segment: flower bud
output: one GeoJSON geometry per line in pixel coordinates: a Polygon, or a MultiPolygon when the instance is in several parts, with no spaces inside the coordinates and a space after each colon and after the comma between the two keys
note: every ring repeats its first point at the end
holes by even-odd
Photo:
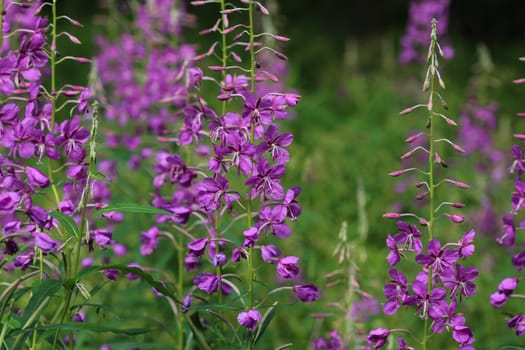
{"type": "Polygon", "coordinates": [[[397,219],[401,217],[401,215],[397,213],[387,213],[383,214],[383,217],[389,219],[397,219]]]}

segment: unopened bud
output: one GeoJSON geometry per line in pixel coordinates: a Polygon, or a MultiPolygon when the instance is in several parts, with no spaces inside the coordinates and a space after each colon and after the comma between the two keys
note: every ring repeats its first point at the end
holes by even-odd
{"type": "Polygon", "coordinates": [[[521,117],[525,117],[525,112],[519,112],[521,113],[517,113],[517,116],[521,117]]]}
{"type": "Polygon", "coordinates": [[[389,219],[397,219],[401,217],[401,215],[397,213],[387,213],[383,214],[383,217],[389,219]]]}
{"type": "Polygon", "coordinates": [[[67,32],[61,32],[65,35],[75,44],[76,44],[80,45],[81,43],[79,39],[72,35],[67,32]]]}
{"type": "Polygon", "coordinates": [[[448,163],[447,163],[443,160],[441,160],[440,164],[443,166],[441,167],[448,168],[448,163]]]}
{"type": "Polygon", "coordinates": [[[91,63],[91,60],[87,58],[81,57],[75,57],[74,61],[81,63],[91,63]]]}
{"type": "Polygon", "coordinates": [[[395,177],[402,175],[406,173],[406,169],[403,169],[395,171],[389,173],[390,176],[395,177]]]}
{"type": "Polygon", "coordinates": [[[412,157],[413,151],[411,150],[407,152],[401,156],[401,159],[406,159],[410,157],[411,155],[412,157]]]}
{"type": "Polygon", "coordinates": [[[519,79],[513,80],[513,82],[517,84],[521,84],[525,83],[525,78],[521,78],[519,79]]]}
{"type": "Polygon", "coordinates": [[[448,214],[449,218],[455,223],[462,223],[464,221],[464,217],[459,215],[453,214],[448,214]]]}
{"type": "Polygon", "coordinates": [[[231,52],[231,54],[235,61],[239,63],[242,61],[239,55],[238,56],[235,52],[231,52]]]}
{"type": "Polygon", "coordinates": [[[440,156],[436,151],[435,154],[435,163],[441,163],[442,161],[441,157],[440,156]]]}
{"type": "Polygon", "coordinates": [[[280,52],[278,51],[274,51],[274,54],[280,59],[285,60],[283,61],[288,61],[288,60],[287,56],[286,56],[280,52]]]}
{"type": "Polygon", "coordinates": [[[215,71],[223,71],[227,68],[223,66],[208,66],[209,69],[215,71]]]}
{"type": "Polygon", "coordinates": [[[525,134],[514,134],[513,136],[518,139],[523,140],[525,140],[525,134]]]}
{"type": "Polygon", "coordinates": [[[423,192],[416,195],[416,200],[420,200],[424,199],[424,197],[429,193],[427,192],[423,192]]]}
{"type": "Polygon", "coordinates": [[[463,189],[467,189],[471,187],[467,184],[459,181],[452,180],[448,181],[452,183],[456,186],[463,189]]]}
{"type": "Polygon", "coordinates": [[[260,2],[256,2],[257,5],[261,12],[262,13],[265,15],[269,15],[269,12],[267,8],[263,6],[260,2]]]}
{"type": "Polygon", "coordinates": [[[465,205],[462,203],[458,202],[454,202],[453,204],[452,202],[452,206],[456,208],[463,208],[465,205]]]}
{"type": "Polygon", "coordinates": [[[223,101],[228,100],[232,97],[231,96],[230,94],[221,94],[217,96],[217,99],[223,101]]]}
{"type": "Polygon", "coordinates": [[[424,227],[428,226],[428,221],[425,219],[421,217],[420,216],[419,221],[420,225],[424,226],[424,227]]]}
{"type": "Polygon", "coordinates": [[[410,143],[411,143],[421,136],[425,134],[421,132],[410,136],[406,139],[405,138],[405,142],[410,143]]]}
{"type": "Polygon", "coordinates": [[[227,28],[223,30],[223,34],[225,34],[225,35],[230,33],[237,28],[234,26],[231,27],[227,28]]]}
{"type": "Polygon", "coordinates": [[[273,74],[269,72],[265,71],[264,73],[270,80],[274,82],[278,82],[279,80],[279,78],[273,74]]]}
{"type": "Polygon", "coordinates": [[[447,117],[443,116],[443,120],[444,118],[447,123],[448,124],[453,126],[457,126],[457,123],[453,120],[447,117]]]}
{"type": "Polygon", "coordinates": [[[411,107],[407,108],[401,111],[400,114],[400,115],[404,115],[407,114],[411,112],[415,109],[414,107],[411,107]]]}
{"type": "Polygon", "coordinates": [[[283,36],[277,35],[273,35],[273,38],[279,41],[286,42],[290,40],[289,38],[283,36]]]}
{"type": "Polygon", "coordinates": [[[457,151],[461,153],[465,153],[465,150],[463,148],[456,144],[452,144],[453,148],[457,151]]]}

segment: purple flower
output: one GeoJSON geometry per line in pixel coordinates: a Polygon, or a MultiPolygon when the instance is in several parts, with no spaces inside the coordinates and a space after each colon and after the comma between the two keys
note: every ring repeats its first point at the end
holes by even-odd
{"type": "Polygon", "coordinates": [[[221,276],[217,275],[211,273],[205,272],[195,277],[193,282],[195,286],[196,286],[201,290],[206,292],[209,294],[215,293],[218,289],[220,282],[221,276]]]}
{"type": "Polygon", "coordinates": [[[388,301],[384,304],[383,308],[384,314],[391,315],[397,312],[398,308],[403,304],[408,294],[407,279],[405,275],[396,269],[389,269],[389,273],[392,279],[384,286],[384,294],[388,301]]]}
{"type": "Polygon", "coordinates": [[[409,250],[414,250],[417,254],[421,253],[422,249],[421,237],[422,235],[421,233],[415,225],[411,225],[403,221],[398,221],[397,224],[399,232],[394,237],[395,243],[404,245],[404,249],[409,250]]]}
{"type": "Polygon", "coordinates": [[[475,248],[474,244],[473,243],[475,235],[475,230],[471,230],[467,232],[463,236],[458,243],[460,247],[458,248],[459,257],[462,258],[473,255],[475,248]]]}
{"type": "Polygon", "coordinates": [[[270,232],[277,237],[284,239],[289,237],[291,232],[289,227],[284,223],[286,217],[287,211],[285,207],[279,205],[272,207],[266,206],[260,210],[259,215],[260,220],[258,224],[260,231],[265,232],[270,232]]]}
{"type": "Polygon", "coordinates": [[[469,267],[465,268],[459,264],[455,264],[455,273],[452,275],[442,275],[442,279],[444,287],[450,288],[449,296],[459,296],[461,302],[461,296],[466,296],[468,297],[474,295],[476,291],[476,286],[473,281],[477,278],[478,274],[478,270],[473,267],[469,267]]]}
{"type": "Polygon", "coordinates": [[[2,215],[6,215],[13,214],[20,200],[20,197],[18,193],[14,192],[6,192],[4,193],[0,193],[0,214],[2,215]]]}
{"type": "Polygon", "coordinates": [[[158,237],[160,234],[158,228],[154,226],[144,232],[141,232],[141,236],[140,241],[142,244],[140,248],[140,251],[141,255],[145,256],[147,255],[151,255],[158,245],[158,237]]]}
{"type": "Polygon", "coordinates": [[[35,240],[35,244],[38,248],[42,250],[43,253],[50,253],[56,249],[59,245],[59,243],[54,240],[45,233],[43,232],[35,232],[34,235],[35,240]]]}
{"type": "Polygon", "coordinates": [[[449,327],[453,327],[459,325],[464,325],[465,321],[463,315],[456,313],[457,304],[454,299],[449,305],[446,300],[442,300],[437,304],[431,307],[429,311],[429,315],[434,322],[432,326],[432,331],[435,333],[443,333],[445,329],[449,327]]]}
{"type": "MultiPolygon", "coordinates": [[[[240,137],[239,135],[235,134],[231,134],[228,140],[227,148],[230,150],[227,154],[231,155],[230,165],[238,169],[238,174],[241,173],[245,175],[249,175],[252,170],[252,157],[255,153],[256,150],[254,145],[240,137]]],[[[227,155],[221,152],[221,156],[227,155]]],[[[222,150],[220,147],[218,150],[222,150]]]]}
{"type": "Polygon", "coordinates": [[[198,195],[197,200],[199,204],[205,212],[210,212],[218,210],[222,204],[222,199],[224,198],[227,207],[230,208],[234,202],[240,199],[240,196],[235,192],[227,190],[228,186],[228,180],[220,175],[216,179],[210,178],[206,178],[197,184],[198,195]]]}
{"type": "Polygon", "coordinates": [[[498,308],[503,306],[511,296],[516,288],[518,283],[518,278],[504,278],[500,283],[498,287],[498,292],[494,293],[490,296],[490,302],[492,306],[498,308]]]}
{"type": "Polygon", "coordinates": [[[398,342],[399,344],[397,350],[412,350],[415,349],[409,346],[408,345],[401,336],[398,336],[398,342]]]}
{"type": "Polygon", "coordinates": [[[262,318],[260,313],[255,309],[250,309],[250,310],[243,312],[239,313],[237,317],[237,320],[240,325],[245,327],[252,331],[256,329],[257,328],[257,324],[261,321],[262,318]]]}
{"type": "Polygon", "coordinates": [[[510,214],[505,214],[502,219],[503,224],[504,232],[502,236],[498,238],[498,243],[505,245],[506,247],[510,247],[514,245],[516,237],[516,228],[514,222],[514,216],[510,214]]]}
{"type": "Polygon", "coordinates": [[[189,243],[188,242],[189,255],[196,257],[199,257],[203,255],[207,246],[211,239],[207,238],[201,238],[196,240],[189,243]]]}
{"type": "Polygon", "coordinates": [[[387,247],[391,250],[390,251],[387,257],[388,264],[392,266],[395,266],[400,260],[400,253],[398,249],[397,245],[394,239],[391,235],[388,235],[386,242],[387,247]]]}
{"type": "Polygon", "coordinates": [[[310,303],[318,299],[318,289],[315,285],[311,284],[303,284],[301,285],[295,285],[291,288],[296,294],[299,299],[304,302],[310,303]]]}
{"type": "Polygon", "coordinates": [[[423,265],[427,268],[431,267],[433,274],[437,275],[453,273],[453,264],[459,259],[459,255],[457,250],[442,250],[441,245],[438,239],[434,238],[429,243],[427,247],[428,254],[420,254],[416,256],[416,263],[423,265]]]}
{"type": "Polygon", "coordinates": [[[269,244],[271,245],[261,245],[260,250],[261,248],[261,254],[263,261],[267,262],[268,263],[276,263],[277,259],[281,256],[281,251],[274,245],[269,244]]]}
{"type": "Polygon", "coordinates": [[[290,189],[286,192],[285,197],[283,201],[283,206],[285,206],[287,210],[287,215],[292,221],[296,221],[299,216],[300,216],[301,212],[301,208],[296,199],[299,195],[301,191],[301,187],[295,187],[290,189]]]}
{"type": "Polygon", "coordinates": [[[513,214],[515,214],[523,208],[525,207],[525,183],[518,177],[515,181],[515,190],[512,194],[512,200],[513,214]]]}
{"type": "Polygon", "coordinates": [[[464,325],[457,325],[453,327],[453,337],[456,342],[462,346],[467,345],[469,345],[473,343],[475,339],[472,332],[470,328],[464,325]]]}
{"type": "Polygon", "coordinates": [[[96,244],[100,245],[101,246],[109,245],[111,242],[112,238],[112,234],[109,230],[105,229],[97,229],[92,231],[92,236],[96,244]]]}
{"type": "Polygon", "coordinates": [[[22,270],[24,270],[28,268],[32,261],[34,256],[33,252],[28,252],[30,253],[23,253],[18,255],[14,260],[14,266],[22,270]]]}
{"type": "Polygon", "coordinates": [[[390,334],[391,333],[389,329],[379,328],[378,328],[369,332],[369,334],[367,338],[369,346],[370,345],[374,345],[374,349],[378,349],[382,347],[386,343],[387,339],[390,334]]]}
{"type": "Polygon", "coordinates": [[[288,132],[280,134],[277,125],[271,124],[264,133],[264,137],[265,141],[259,144],[256,149],[257,154],[260,155],[269,150],[272,158],[277,164],[286,164],[289,160],[289,152],[284,148],[290,145],[293,141],[293,134],[288,132]]]}
{"type": "Polygon", "coordinates": [[[415,298],[414,302],[417,306],[417,310],[421,312],[421,317],[426,318],[430,308],[440,303],[444,299],[446,295],[446,291],[442,288],[434,288],[428,293],[427,289],[427,285],[426,281],[416,279],[412,284],[412,288],[415,294],[415,298]]]}
{"type": "Polygon", "coordinates": [[[285,166],[278,164],[271,167],[268,160],[261,157],[256,165],[254,175],[246,180],[246,185],[252,187],[253,199],[259,195],[262,196],[264,200],[268,199],[279,200],[284,197],[284,190],[280,183],[280,179],[284,174],[286,170],[285,166]]]}
{"type": "Polygon", "coordinates": [[[183,313],[187,313],[192,304],[192,295],[193,294],[189,293],[184,298],[181,305],[181,312],[183,313]]]}
{"type": "Polygon", "coordinates": [[[277,273],[282,277],[288,279],[297,277],[299,273],[299,269],[298,265],[299,258],[295,256],[289,256],[281,258],[277,261],[277,273]]]}
{"type": "Polygon", "coordinates": [[[510,319],[507,324],[509,328],[515,328],[516,335],[519,336],[523,335],[525,332],[525,314],[518,314],[510,319]]]}
{"type": "Polygon", "coordinates": [[[521,251],[513,256],[512,259],[512,263],[515,268],[519,271],[521,271],[525,265],[525,251],[521,251]]]}
{"type": "Polygon", "coordinates": [[[89,131],[80,126],[80,117],[77,115],[70,120],[66,120],[60,124],[60,129],[61,135],[56,138],[56,145],[62,146],[67,157],[80,162],[85,156],[84,144],[89,140],[89,131]]]}

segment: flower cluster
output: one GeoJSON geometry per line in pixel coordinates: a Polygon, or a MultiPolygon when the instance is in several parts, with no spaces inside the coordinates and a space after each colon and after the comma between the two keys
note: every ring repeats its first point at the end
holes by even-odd
{"type": "MultiPolygon", "coordinates": [[[[521,221],[518,225],[517,215],[525,208],[525,183],[521,177],[525,171],[525,151],[521,145],[514,145],[512,149],[512,155],[514,159],[511,168],[511,173],[515,174],[515,185],[511,200],[512,209],[511,212],[503,216],[503,233],[498,239],[499,243],[512,250],[513,254],[511,261],[515,269],[520,273],[525,265],[525,244],[520,242],[516,234],[517,230],[525,229],[525,221],[521,221]]],[[[498,287],[498,291],[494,293],[490,296],[490,302],[493,307],[498,308],[502,307],[511,297],[523,298],[522,295],[514,293],[521,278],[517,277],[509,277],[502,280],[498,287]]],[[[519,313],[513,315],[507,323],[508,327],[514,330],[517,336],[525,335],[525,314],[519,313]]],[[[520,134],[513,135],[520,140],[525,140],[525,135],[520,134]]],[[[519,84],[525,83],[525,79],[518,79],[513,82],[519,84]]],[[[517,113],[520,117],[525,115],[525,113],[517,113]]],[[[519,59],[525,62],[525,56],[519,59]]]]}
{"type": "MultiPolygon", "coordinates": [[[[261,308],[264,296],[254,289],[255,274],[260,264],[275,267],[275,278],[295,283],[276,290],[289,289],[300,301],[311,302],[319,298],[316,285],[302,282],[298,256],[282,254],[278,241],[288,238],[292,231],[289,225],[301,215],[301,207],[296,199],[302,190],[298,187],[285,188],[282,182],[290,156],[288,148],[293,143],[293,134],[279,130],[278,121],[289,117],[289,109],[299,102],[300,96],[293,92],[282,92],[279,77],[285,70],[281,63],[274,71],[275,62],[286,61],[286,56],[266,44],[270,42],[287,42],[288,38],[268,33],[255,34],[254,13],[270,14],[260,2],[243,0],[240,7],[222,3],[219,21],[201,34],[221,34],[221,41],[213,44],[207,52],[196,56],[193,45],[170,46],[171,26],[164,24],[175,18],[167,16],[176,12],[185,16],[183,10],[166,7],[168,2],[151,0],[139,5],[135,25],[142,33],[141,38],[122,33],[118,45],[99,38],[102,51],[96,61],[102,87],[107,94],[107,118],[121,125],[121,135],[114,132],[106,134],[106,144],[110,147],[122,146],[135,152],[128,164],[133,171],[147,159],[153,162],[153,205],[166,213],[156,216],[154,225],[140,234],[141,255],[153,255],[158,249],[163,236],[176,243],[179,273],[176,292],[182,300],[181,312],[191,312],[195,299],[211,298],[218,294],[219,301],[233,293],[237,295],[243,309],[236,317],[238,323],[249,331],[255,331],[263,319],[261,308]],[[200,93],[203,84],[217,87],[217,100],[209,102],[200,93]],[[214,56],[220,57],[220,64],[208,66],[209,75],[194,63],[214,56]],[[245,286],[238,286],[236,270],[242,271],[242,261],[248,265],[245,286]],[[230,25],[229,17],[248,14],[249,26],[238,24],[230,25]],[[195,274],[190,290],[184,285],[182,268],[195,274]],[[154,134],[156,139],[147,139],[147,134],[154,134]]],[[[192,5],[205,5],[216,1],[192,1],[192,5]]],[[[183,322],[178,313],[178,322],[183,322]]]]}
{"type": "MultiPolygon", "coordinates": [[[[178,174],[172,183],[178,184],[177,195],[173,195],[169,200],[159,201],[165,209],[178,208],[200,218],[199,223],[207,232],[207,236],[195,239],[188,243],[189,250],[185,260],[187,270],[197,269],[206,253],[216,272],[202,272],[195,277],[194,283],[197,288],[209,294],[219,292],[229,294],[235,283],[223,271],[235,268],[235,264],[247,259],[248,267],[248,301],[243,303],[249,309],[240,313],[237,318],[239,324],[251,330],[256,329],[261,317],[258,310],[258,298],[253,288],[256,261],[255,251],[260,253],[260,262],[275,266],[276,277],[286,280],[294,280],[300,277],[299,257],[282,255],[277,242],[292,235],[288,221],[296,221],[302,210],[296,199],[301,192],[299,187],[285,189],[281,183],[290,157],[287,147],[293,142],[293,134],[281,131],[276,121],[288,118],[288,107],[294,107],[300,99],[299,95],[269,89],[269,82],[278,81],[278,77],[273,73],[267,59],[259,59],[259,55],[271,53],[279,59],[287,59],[282,53],[256,40],[260,38],[268,38],[283,42],[289,39],[269,33],[254,34],[253,24],[245,31],[243,26],[229,26],[229,16],[245,11],[253,15],[253,10],[258,9],[263,15],[268,15],[268,11],[261,3],[253,1],[243,1],[247,7],[234,7],[221,10],[221,17],[212,28],[204,30],[203,34],[219,32],[225,42],[230,32],[234,37],[234,44],[249,54],[243,59],[243,53],[223,46],[220,65],[208,67],[222,75],[219,79],[205,75],[198,69],[191,69],[188,75],[198,82],[202,80],[218,81],[220,92],[218,96],[223,110],[219,112],[205,106],[202,99],[196,98],[194,104],[185,108],[185,120],[178,137],[178,145],[210,144],[207,169],[191,167],[175,154],[167,155],[177,170],[168,172],[178,174]],[[243,217],[247,220],[241,235],[232,234],[228,226],[221,228],[230,221],[236,221],[243,217]],[[226,105],[240,105],[239,112],[226,111],[226,105]],[[239,66],[247,58],[251,68],[246,70],[239,66]],[[244,210],[245,214],[239,215],[238,209],[244,210]],[[243,36],[249,37],[246,42],[242,40],[243,36]],[[231,66],[230,59],[237,63],[231,66]]],[[[317,286],[303,282],[290,288],[301,301],[310,302],[317,299],[317,286]]],[[[156,166],[158,177],[166,177],[169,168],[156,166]]],[[[197,56],[197,60],[209,56],[217,49],[215,43],[205,54],[197,56]]],[[[204,5],[206,1],[193,1],[193,5],[204,5]]]]}
{"type": "MultiPolygon", "coordinates": [[[[452,337],[458,344],[461,349],[471,349],[474,338],[471,329],[467,326],[465,317],[459,312],[458,308],[465,298],[474,295],[476,288],[474,282],[478,274],[477,268],[463,266],[463,260],[474,253],[474,230],[467,231],[460,239],[445,243],[445,237],[436,238],[439,219],[447,219],[456,224],[464,221],[463,216],[450,212],[450,209],[462,208],[464,204],[457,202],[446,202],[437,203],[436,197],[438,188],[449,185],[464,189],[470,187],[465,183],[449,178],[438,181],[438,167],[448,168],[448,164],[440,154],[445,154],[445,149],[437,151],[440,144],[448,145],[454,151],[463,152],[462,147],[445,138],[439,138],[437,126],[442,121],[449,125],[457,125],[452,119],[437,111],[434,103],[439,101],[446,109],[446,104],[438,90],[437,84],[444,89],[444,84],[438,69],[438,54],[443,55],[443,51],[437,42],[437,24],[433,19],[426,77],[422,89],[429,92],[428,102],[405,109],[400,114],[405,115],[419,108],[427,109],[429,115],[427,121],[428,133],[418,132],[409,137],[406,141],[410,144],[419,139],[424,139],[424,144],[411,148],[401,159],[411,158],[415,154],[426,154],[428,168],[410,167],[389,173],[395,177],[414,172],[419,177],[415,187],[421,190],[416,197],[419,200],[426,199],[429,210],[428,216],[414,213],[388,213],[383,216],[392,219],[403,219],[397,221],[396,234],[387,236],[386,243],[389,250],[387,261],[390,266],[396,266],[404,259],[412,258],[421,270],[411,282],[405,273],[396,267],[389,270],[390,280],[384,287],[384,294],[387,300],[383,307],[384,314],[394,315],[402,307],[414,307],[424,323],[423,336],[421,342],[425,348],[429,341],[429,333],[441,334],[446,330],[452,331],[452,337]],[[415,225],[403,218],[416,218],[415,225]]],[[[389,335],[398,330],[376,329],[369,333],[369,345],[377,349],[385,344],[389,335]]],[[[399,349],[408,349],[404,339],[399,337],[399,349]]]]}
{"type": "MultiPolygon", "coordinates": [[[[66,32],[59,33],[48,23],[47,19],[37,14],[46,3],[34,2],[29,5],[5,0],[4,7],[5,14],[3,29],[3,56],[0,60],[2,94],[6,97],[1,107],[0,124],[0,143],[3,148],[0,154],[0,223],[3,228],[4,255],[16,257],[6,265],[8,269],[16,268],[25,269],[35,260],[35,247],[45,254],[55,253],[63,246],[58,240],[68,239],[63,233],[51,235],[59,223],[49,215],[50,209],[57,209],[62,213],[80,220],[79,209],[80,199],[88,184],[88,174],[89,158],[86,149],[90,141],[90,132],[81,126],[91,94],[88,88],[75,85],[66,85],[58,89],[53,86],[45,88],[43,81],[49,67],[67,59],[79,62],[88,62],[84,58],[65,56],[60,61],[56,60],[56,36],[61,35],[78,44],[78,39],[66,32]],[[58,181],[53,179],[52,163],[60,160],[66,176],[62,182],[62,195],[59,194],[58,181]],[[70,111],[73,117],[58,123],[57,113],[71,103],[76,106],[70,111]],[[53,201],[42,200],[43,190],[51,186],[53,201]]],[[[98,201],[104,202],[110,194],[104,183],[98,182],[92,186],[98,201]]],[[[91,236],[90,240],[98,241],[97,237],[91,236]]],[[[75,26],[79,23],[69,19],[75,26]]]]}
{"type": "MultiPolygon", "coordinates": [[[[401,38],[401,51],[399,59],[401,64],[406,64],[412,62],[417,62],[421,63],[425,61],[426,49],[428,46],[428,24],[434,18],[438,19],[437,32],[440,37],[447,34],[449,9],[450,5],[450,0],[411,0],[410,2],[408,18],[405,35],[401,38]]],[[[453,47],[444,45],[443,48],[443,56],[446,60],[452,58],[454,54],[453,47]]]]}

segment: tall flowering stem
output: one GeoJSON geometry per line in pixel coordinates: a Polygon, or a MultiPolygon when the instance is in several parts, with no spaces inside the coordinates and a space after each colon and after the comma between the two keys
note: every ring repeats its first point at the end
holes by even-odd
{"type": "MultiPolygon", "coordinates": [[[[404,258],[414,257],[414,262],[421,270],[410,284],[406,274],[393,267],[388,271],[392,279],[384,286],[384,294],[387,300],[383,307],[384,314],[391,315],[396,313],[401,306],[415,307],[416,311],[423,322],[423,330],[419,341],[423,350],[434,348],[430,344],[430,339],[446,330],[452,331],[452,337],[459,345],[460,349],[473,349],[472,344],[475,338],[466,323],[464,315],[456,311],[465,298],[474,295],[476,287],[474,281],[479,273],[475,267],[464,267],[460,262],[474,253],[474,230],[467,231],[459,240],[445,243],[443,234],[438,235],[436,224],[442,220],[448,220],[454,224],[461,224],[465,219],[452,211],[464,207],[462,203],[449,201],[437,202],[437,193],[445,192],[445,186],[465,189],[469,187],[466,183],[450,178],[441,178],[439,168],[447,169],[449,164],[441,156],[449,151],[463,152],[462,148],[451,140],[439,136],[440,125],[458,125],[453,119],[438,111],[439,104],[446,110],[448,107],[438,88],[446,89],[439,71],[438,55],[443,56],[443,52],[437,40],[437,21],[433,19],[427,58],[428,65],[422,91],[428,91],[427,102],[403,110],[400,115],[406,115],[417,109],[423,108],[427,110],[427,132],[418,132],[405,139],[411,149],[400,158],[409,159],[415,154],[423,153],[428,159],[427,169],[411,167],[391,172],[391,176],[396,177],[415,172],[419,179],[415,185],[420,191],[415,198],[419,201],[426,200],[428,207],[428,214],[404,213],[386,213],[383,217],[391,219],[403,219],[397,221],[397,234],[387,236],[386,244],[390,252],[387,257],[388,265],[395,266],[404,258]],[[404,218],[417,220],[415,225],[404,218]],[[426,229],[426,234],[420,231],[420,227],[426,229]],[[426,240],[426,250],[422,245],[426,240]],[[417,139],[418,145],[412,145],[417,139]]],[[[368,343],[377,349],[386,344],[388,336],[395,332],[409,332],[415,334],[414,330],[392,330],[380,328],[369,332],[368,343]]],[[[398,336],[399,348],[408,348],[406,340],[398,336]]]]}
{"type": "MultiPolygon", "coordinates": [[[[515,183],[514,190],[511,197],[511,211],[503,216],[502,221],[503,231],[501,235],[498,239],[498,243],[502,244],[511,252],[512,256],[511,262],[516,271],[522,275],[523,268],[525,267],[525,244],[516,233],[525,229],[525,221],[518,222],[525,208],[525,182],[523,178],[525,171],[525,149],[523,145],[515,144],[512,149],[513,162],[510,168],[511,172],[515,177],[515,183]]],[[[505,305],[512,299],[517,299],[521,302],[525,299],[525,295],[518,291],[524,287],[519,287],[519,282],[523,280],[523,276],[517,275],[507,277],[500,281],[497,291],[490,295],[490,303],[495,308],[501,308],[505,305]]],[[[521,336],[525,334],[525,312],[522,307],[519,311],[515,310],[508,312],[511,316],[506,325],[515,332],[516,336],[521,336]]],[[[525,141],[525,134],[520,133],[513,136],[520,141],[525,141]]],[[[513,81],[517,84],[525,84],[525,78],[520,78],[513,81]]],[[[517,114],[520,118],[525,116],[524,111],[517,114]]],[[[525,62],[525,57],[521,57],[520,60],[525,62]]]]}

